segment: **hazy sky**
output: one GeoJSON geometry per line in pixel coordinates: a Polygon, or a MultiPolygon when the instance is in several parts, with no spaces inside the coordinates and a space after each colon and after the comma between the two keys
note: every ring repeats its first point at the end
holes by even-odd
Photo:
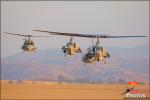
{"type": "MultiPolygon", "coordinates": [[[[32,30],[36,29],[40,29],[52,31],[67,32],[83,33],[96,34],[122,35],[145,35],[149,36],[149,1],[70,1],[72,2],[66,1],[20,1],[22,2],[16,1],[1,1],[1,32],[8,32],[24,34],[41,35],[49,35],[45,33],[33,32],[32,30]]],[[[6,35],[7,34],[1,34],[1,56],[4,57],[15,54],[22,51],[20,48],[23,43],[23,39],[22,37],[6,35]]],[[[69,39],[69,37],[54,36],[49,38],[32,38],[35,42],[39,49],[49,49],[56,48],[60,49],[69,39]]],[[[102,45],[109,47],[111,46],[128,47],[140,46],[149,42],[148,38],[141,38],[135,39],[137,38],[131,39],[108,39],[102,40],[102,45]]],[[[91,43],[91,39],[79,38],[74,38],[81,46],[81,48],[87,48],[91,43]]]]}

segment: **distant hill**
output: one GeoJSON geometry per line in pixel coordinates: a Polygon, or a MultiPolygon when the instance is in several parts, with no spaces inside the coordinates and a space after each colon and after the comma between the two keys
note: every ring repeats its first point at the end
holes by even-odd
{"type": "Polygon", "coordinates": [[[1,79],[10,80],[46,80],[55,81],[76,82],[90,82],[94,83],[107,82],[111,83],[116,82],[124,82],[136,80],[137,81],[148,81],[149,60],[148,54],[149,54],[147,45],[143,45],[143,46],[132,48],[120,48],[116,47],[108,48],[112,55],[111,58],[107,60],[107,64],[98,63],[93,65],[89,64],[85,65],[81,60],[83,54],[75,56],[70,56],[64,57],[62,51],[53,49],[47,50],[40,50],[36,53],[35,54],[21,53],[1,59],[1,79]]]}
{"type": "Polygon", "coordinates": [[[135,57],[149,58],[149,44],[145,44],[140,46],[127,48],[117,47],[109,47],[108,49],[111,53],[112,55],[116,57],[116,56],[119,57],[124,57],[125,58],[130,57],[137,58],[135,57]]]}

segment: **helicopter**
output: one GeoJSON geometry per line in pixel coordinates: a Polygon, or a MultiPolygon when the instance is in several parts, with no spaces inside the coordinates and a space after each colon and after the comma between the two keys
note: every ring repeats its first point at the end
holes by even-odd
{"type": "Polygon", "coordinates": [[[24,40],[24,42],[22,46],[21,47],[22,51],[23,49],[23,53],[26,52],[33,53],[37,51],[37,48],[33,40],[31,40],[31,37],[52,37],[50,36],[35,36],[22,34],[11,33],[5,32],[3,33],[13,35],[25,37],[23,40],[24,40]]]}
{"type": "MultiPolygon", "coordinates": [[[[59,32],[48,31],[40,30],[34,30],[32,31],[42,32],[49,33],[51,35],[57,35],[66,36],[70,36],[71,38],[69,43],[72,43],[73,37],[81,37],[90,38],[94,39],[92,38],[97,38],[97,40],[95,44],[94,46],[94,44],[87,49],[87,53],[83,56],[82,61],[85,63],[91,63],[89,64],[101,61],[102,63],[106,64],[105,59],[110,58],[110,54],[104,47],[100,46],[100,44],[99,39],[104,38],[125,38],[140,37],[148,37],[146,36],[118,36],[104,35],[88,34],[71,33],[59,32]]],[[[69,55],[73,55],[79,52],[81,52],[81,49],[78,49],[76,52],[76,49],[72,46],[73,47],[72,50],[68,51],[71,53],[67,53],[65,52],[69,49],[64,47],[62,49],[65,51],[63,52],[69,55]],[[73,52],[73,53],[70,52],[74,51],[73,52]]],[[[74,43],[76,44],[75,41],[74,43]]]]}
{"type": "Polygon", "coordinates": [[[78,45],[74,42],[73,41],[73,37],[71,37],[69,41],[66,45],[62,47],[62,49],[65,54],[64,56],[69,55],[74,55],[80,53],[81,53],[81,48],[78,46],[80,45],[78,45]]]}
{"type": "Polygon", "coordinates": [[[106,64],[105,60],[106,58],[110,58],[110,53],[107,51],[106,50],[104,47],[100,46],[99,38],[97,38],[97,42],[96,42],[94,46],[94,44],[87,49],[87,53],[83,56],[82,61],[86,63],[95,63],[97,60],[99,62],[100,60],[101,62],[106,64]]]}

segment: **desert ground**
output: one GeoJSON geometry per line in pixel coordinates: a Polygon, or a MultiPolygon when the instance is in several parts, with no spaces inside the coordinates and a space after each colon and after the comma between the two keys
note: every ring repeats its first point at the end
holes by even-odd
{"type": "MultiPolygon", "coordinates": [[[[5,100],[9,99],[112,99],[124,99],[124,95],[121,95],[125,90],[128,85],[126,84],[94,84],[68,83],[62,83],[60,84],[56,82],[51,82],[35,81],[37,82],[29,81],[17,82],[15,81],[1,80],[1,99],[5,100]]],[[[141,88],[149,89],[148,85],[144,85],[136,87],[137,88],[141,88]]]]}

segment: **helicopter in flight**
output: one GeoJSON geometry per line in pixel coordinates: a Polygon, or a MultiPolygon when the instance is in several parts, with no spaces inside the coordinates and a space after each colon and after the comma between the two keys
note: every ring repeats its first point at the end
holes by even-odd
{"type": "Polygon", "coordinates": [[[33,40],[31,40],[31,37],[52,37],[50,36],[35,36],[22,34],[11,33],[5,32],[3,33],[13,35],[25,37],[23,40],[24,40],[24,42],[22,46],[21,47],[22,51],[23,49],[23,53],[26,52],[33,53],[37,51],[37,48],[33,40]]]}
{"type": "Polygon", "coordinates": [[[104,38],[125,38],[140,37],[148,37],[146,36],[116,36],[106,35],[102,35],[86,34],[71,33],[57,32],[48,31],[40,30],[34,30],[32,31],[43,32],[51,34],[49,35],[54,35],[69,36],[71,37],[69,44],[72,44],[68,47],[69,46],[65,47],[65,45],[62,49],[64,53],[70,55],[74,55],[78,53],[81,53],[81,50],[79,46],[76,47],[75,45],[76,45],[75,41],[74,44],[72,41],[74,36],[75,37],[81,37],[90,38],[94,39],[92,38],[97,38],[97,39],[96,43],[91,46],[87,49],[87,53],[83,56],[82,60],[85,64],[88,63],[102,62],[102,63],[106,64],[106,63],[105,59],[110,58],[110,53],[102,46],[100,46],[100,44],[99,39],[104,38]]]}
{"type": "Polygon", "coordinates": [[[69,41],[66,45],[62,47],[62,49],[65,55],[63,56],[70,55],[74,55],[80,53],[81,53],[81,48],[78,46],[80,45],[78,45],[73,41],[73,37],[71,37],[69,41]]]}
{"type": "Polygon", "coordinates": [[[110,53],[107,51],[106,50],[104,47],[100,46],[99,38],[97,38],[97,42],[96,42],[94,46],[94,44],[87,49],[87,53],[83,56],[82,61],[85,63],[95,63],[97,60],[98,62],[101,61],[102,63],[106,63],[105,59],[108,58],[110,58],[110,53]]]}

